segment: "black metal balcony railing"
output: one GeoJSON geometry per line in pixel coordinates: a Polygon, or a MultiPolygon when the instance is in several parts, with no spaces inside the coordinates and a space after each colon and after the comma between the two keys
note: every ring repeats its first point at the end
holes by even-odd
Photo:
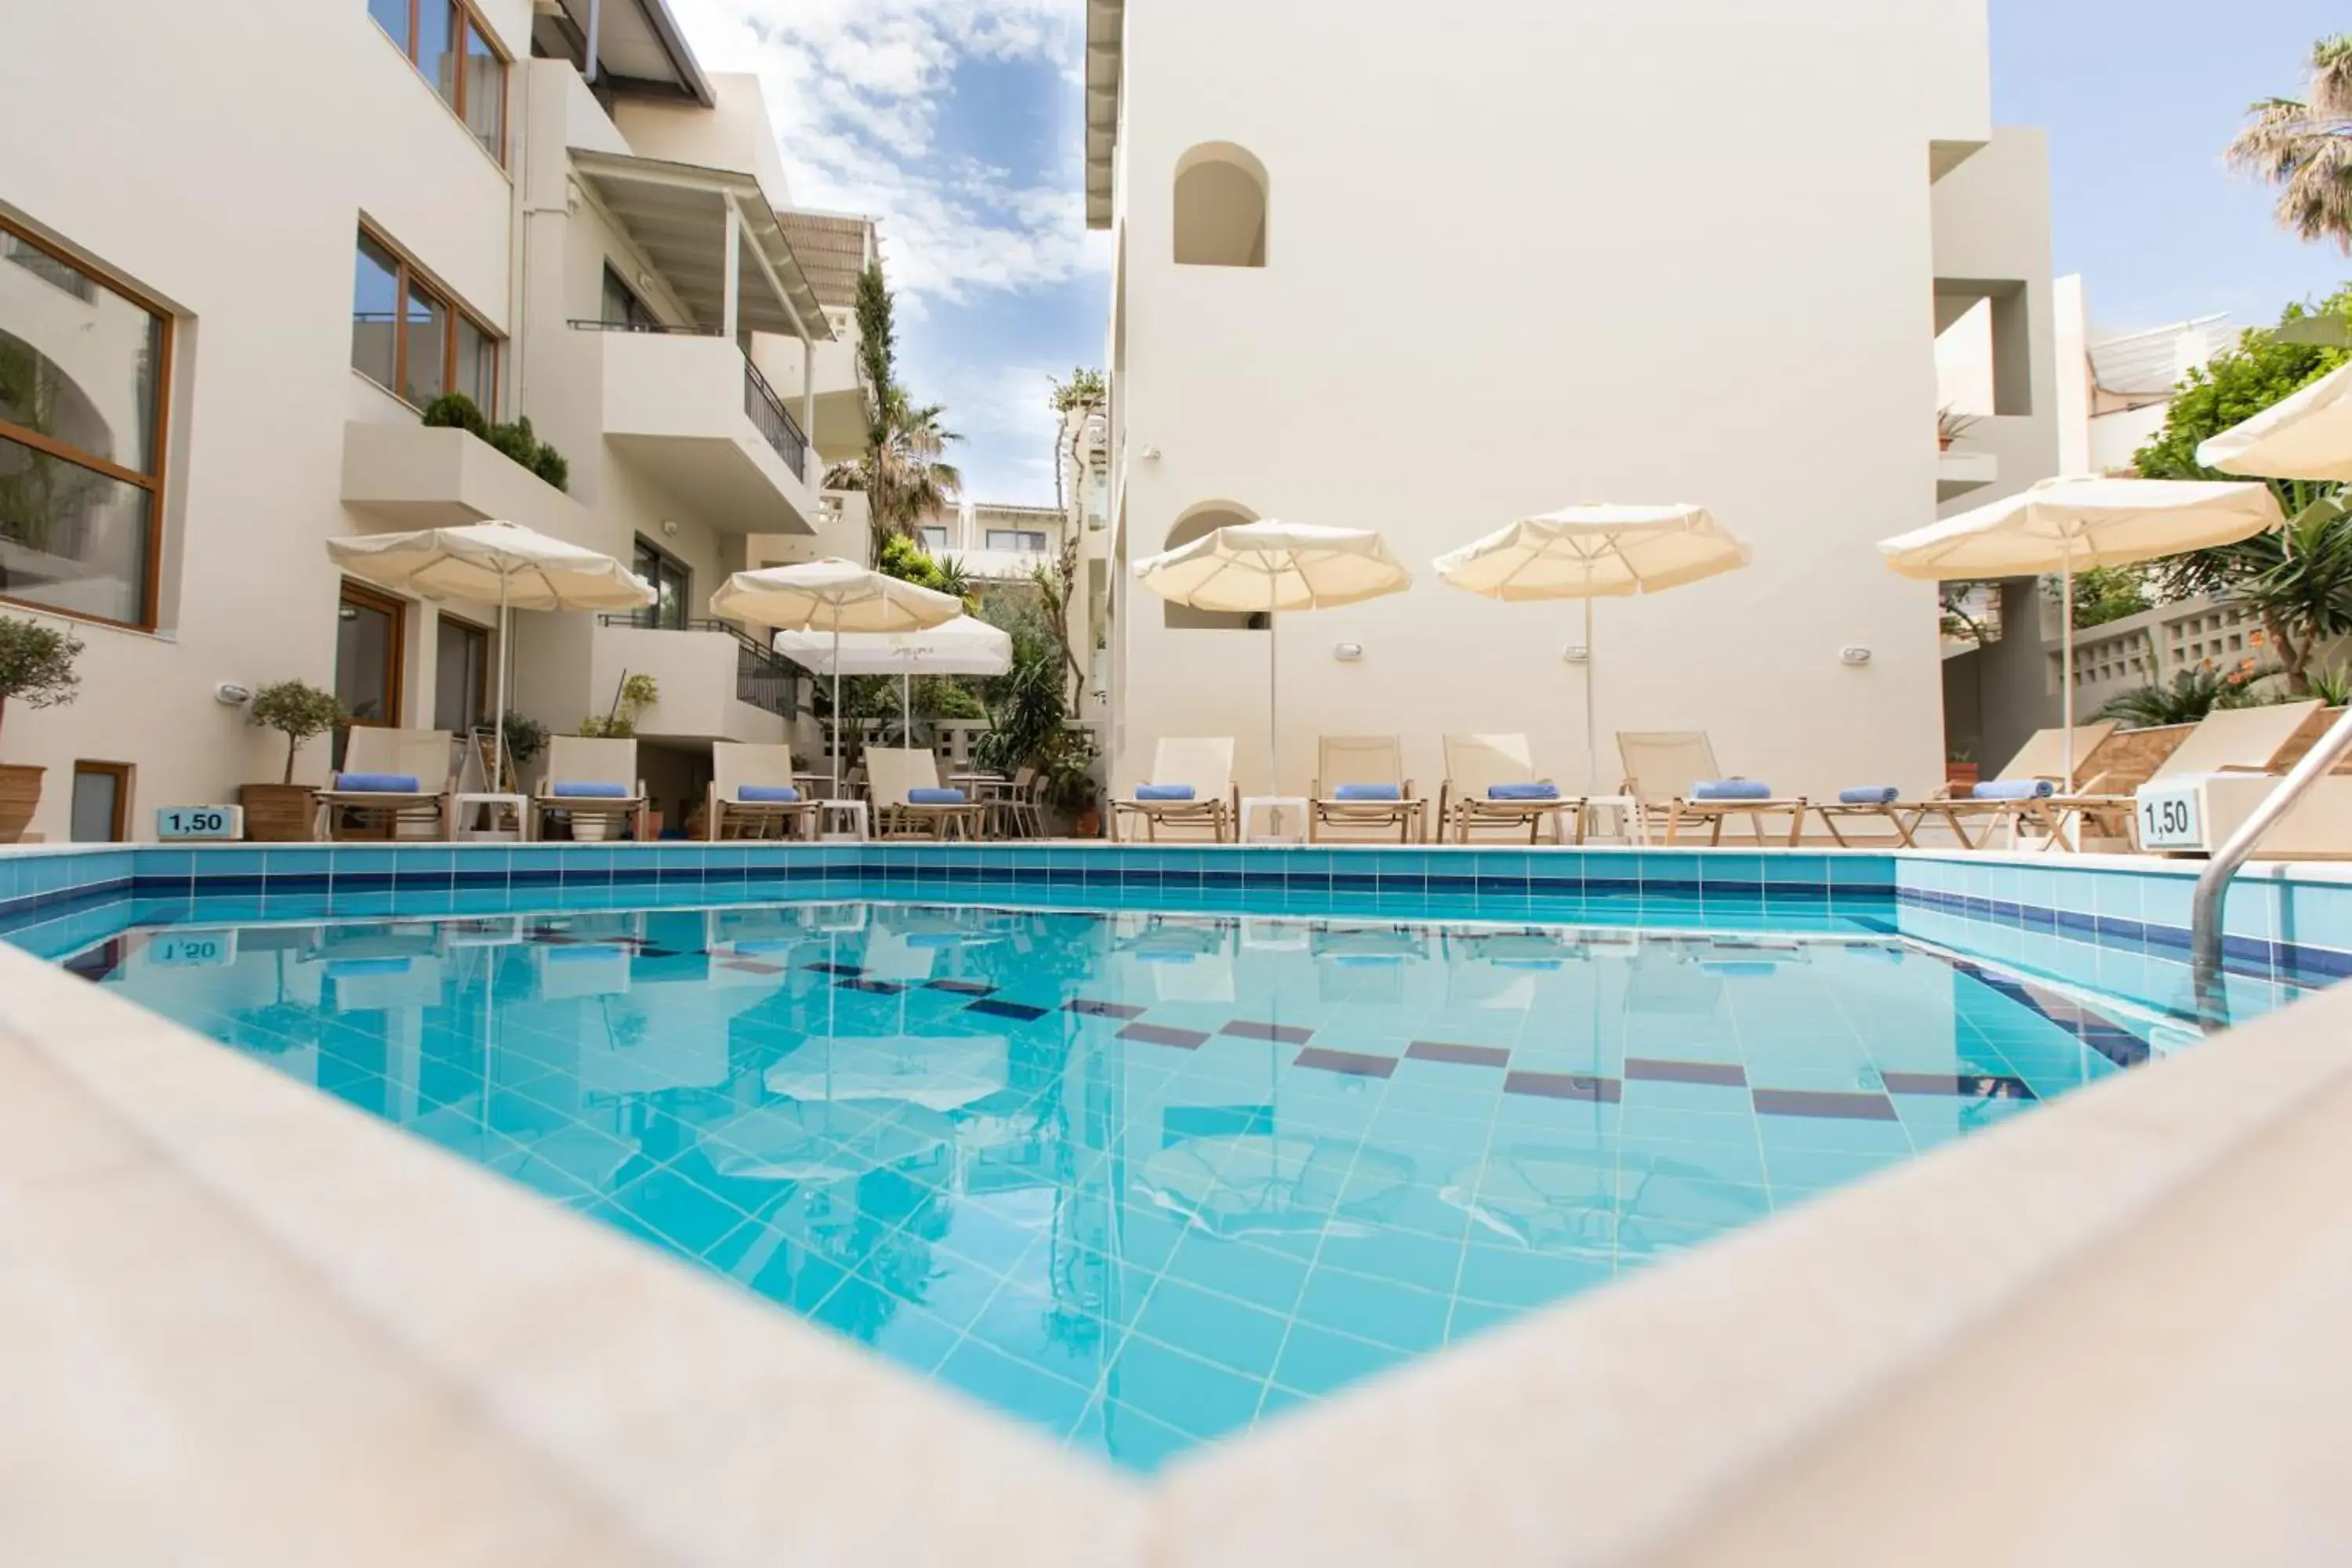
{"type": "Polygon", "coordinates": [[[749,356],[744,357],[746,413],[797,479],[805,479],[807,447],[806,437],[749,356]]]}
{"type": "Polygon", "coordinates": [[[572,330],[656,335],[712,336],[719,335],[696,325],[679,325],[644,321],[590,319],[572,319],[567,323],[572,330]]]}
{"type": "Polygon", "coordinates": [[[691,619],[680,624],[664,624],[654,607],[640,612],[600,615],[599,625],[643,629],[687,631],[726,635],[735,642],[737,654],[736,700],[789,720],[799,710],[796,668],[728,622],[712,619],[691,619]]]}

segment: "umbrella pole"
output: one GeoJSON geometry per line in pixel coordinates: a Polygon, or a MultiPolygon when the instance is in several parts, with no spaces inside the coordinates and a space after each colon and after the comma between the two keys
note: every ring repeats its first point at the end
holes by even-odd
{"type": "Polygon", "coordinates": [[[1598,763],[1596,714],[1594,703],[1595,682],[1594,668],[1594,603],[1589,590],[1583,599],[1584,643],[1583,668],[1585,722],[1588,761],[1588,788],[1591,794],[1601,794],[1598,763]]]}
{"type": "Polygon", "coordinates": [[[841,782],[842,740],[843,733],[840,689],[840,640],[839,614],[836,606],[832,643],[833,696],[832,798],[837,800],[842,798],[841,782]]]}
{"type": "MultiPolygon", "coordinates": [[[[1281,795],[1279,729],[1278,717],[1278,669],[1276,635],[1279,613],[1270,610],[1268,614],[1269,732],[1272,773],[1269,794],[1277,797],[1281,795]]],[[[1273,819],[1270,830],[1278,839],[1281,834],[1278,805],[1268,805],[1268,811],[1273,819]]],[[[1237,824],[1237,837],[1243,825],[1237,824]]]]}
{"type": "Polygon", "coordinates": [[[494,750],[491,761],[489,791],[494,794],[502,793],[504,762],[504,717],[508,703],[508,678],[511,657],[508,577],[501,573],[499,618],[499,665],[494,727],[494,750]]]}
{"type": "Polygon", "coordinates": [[[2062,721],[2064,731],[2064,765],[2065,793],[2071,796],[2074,790],[2076,763],[2075,749],[2074,686],[2072,663],[2074,643],[2072,561],[2072,540],[2066,545],[2062,572],[2062,721]]]}

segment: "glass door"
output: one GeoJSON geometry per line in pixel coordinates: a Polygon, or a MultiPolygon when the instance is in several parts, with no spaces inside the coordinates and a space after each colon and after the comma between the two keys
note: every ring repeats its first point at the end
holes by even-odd
{"type": "Polygon", "coordinates": [[[460,737],[490,723],[490,636],[487,629],[444,614],[439,619],[436,636],[436,696],[433,726],[460,737]]]}
{"type": "Polygon", "coordinates": [[[347,580],[341,594],[337,643],[336,690],[352,724],[396,728],[401,721],[404,605],[398,600],[347,580]]]}

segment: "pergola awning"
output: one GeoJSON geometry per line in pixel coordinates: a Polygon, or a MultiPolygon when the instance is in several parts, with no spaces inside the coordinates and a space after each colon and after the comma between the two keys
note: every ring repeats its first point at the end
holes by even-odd
{"type": "Polygon", "coordinates": [[[744,251],[740,268],[740,325],[750,330],[828,342],[833,336],[820,297],[760,184],[750,174],[575,148],[571,152],[576,174],[668,283],[698,327],[717,331],[725,319],[727,213],[730,203],[740,216],[744,251]]]}
{"type": "Polygon", "coordinates": [[[874,221],[869,217],[793,209],[779,214],[783,233],[821,304],[827,309],[848,309],[855,305],[857,279],[874,254],[874,221]]]}
{"type": "Polygon", "coordinates": [[[1085,66],[1086,158],[1085,174],[1088,227],[1105,230],[1112,226],[1117,135],[1123,67],[1123,32],[1126,0],[1087,0],[1085,66]]]}

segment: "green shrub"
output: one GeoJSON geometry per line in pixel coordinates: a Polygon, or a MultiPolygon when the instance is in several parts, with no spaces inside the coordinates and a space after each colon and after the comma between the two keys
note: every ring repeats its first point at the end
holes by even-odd
{"type": "Polygon", "coordinates": [[[465,394],[450,393],[437,397],[425,406],[421,422],[427,426],[462,429],[478,438],[488,440],[490,432],[489,423],[477,404],[465,394]]]}
{"type": "Polygon", "coordinates": [[[68,632],[24,619],[0,618],[0,712],[12,699],[36,709],[71,703],[78,692],[79,679],[72,666],[85,646],[68,632]]]}
{"type": "Polygon", "coordinates": [[[281,783],[289,785],[300,743],[345,721],[346,716],[339,699],[333,694],[296,679],[269,684],[255,694],[248,712],[251,723],[278,731],[288,737],[287,757],[281,783]]]}

